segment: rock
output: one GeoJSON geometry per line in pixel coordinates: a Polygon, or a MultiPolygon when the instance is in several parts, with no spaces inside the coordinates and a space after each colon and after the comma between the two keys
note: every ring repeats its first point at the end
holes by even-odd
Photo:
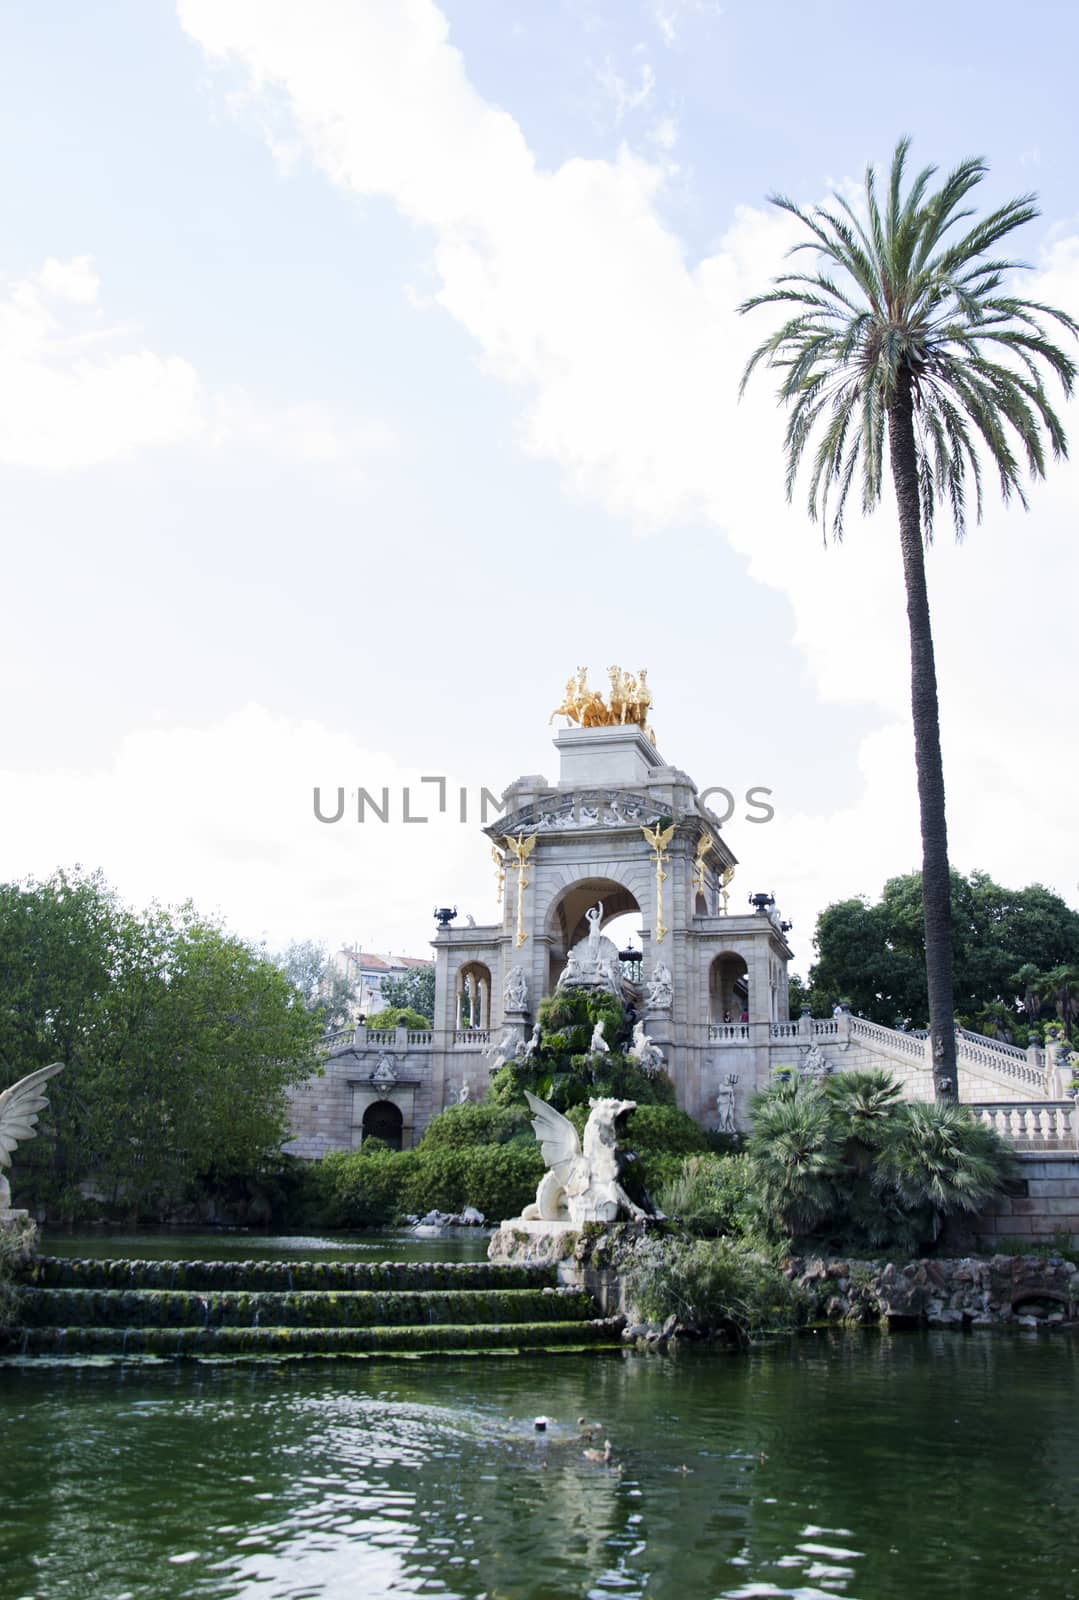
{"type": "Polygon", "coordinates": [[[485,1218],[482,1211],[467,1205],[456,1220],[461,1226],[484,1226],[485,1218]]]}

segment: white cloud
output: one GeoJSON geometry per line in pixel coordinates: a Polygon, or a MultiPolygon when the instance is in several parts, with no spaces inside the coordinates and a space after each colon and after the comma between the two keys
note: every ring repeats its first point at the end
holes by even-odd
{"type": "Polygon", "coordinates": [[[46,260],[39,275],[41,286],[52,295],[85,305],[93,305],[97,301],[100,281],[88,256],[82,256],[63,262],[51,257],[46,260]]]}
{"type": "Polygon", "coordinates": [[[50,257],[35,275],[0,286],[0,464],[48,471],[81,469],[130,458],[148,450],[195,444],[208,448],[255,447],[298,461],[363,463],[392,446],[392,435],[381,425],[336,416],[320,406],[268,409],[240,388],[218,394],[208,390],[190,361],[137,346],[130,330],[107,322],[98,304],[99,280],[89,256],[63,261],[50,257]]]}
{"type": "Polygon", "coordinates": [[[641,64],[638,83],[634,86],[615,69],[609,59],[597,75],[597,81],[613,103],[616,123],[621,123],[627,115],[639,110],[651,101],[655,87],[655,72],[647,61],[641,64]]]}
{"type": "Polygon", "coordinates": [[[96,310],[98,282],[87,257],[64,262],[49,258],[36,276],[9,284],[0,304],[0,463],[43,469],[79,468],[128,457],[141,450],[192,439],[202,431],[205,400],[197,374],[188,361],[147,351],[117,349],[118,337],[108,335],[96,310]]]}
{"type": "MultiPolygon", "coordinates": [[[[739,406],[735,388],[747,351],[768,327],[767,313],[741,320],[735,307],[774,273],[792,233],[789,218],[748,207],[740,209],[710,255],[693,263],[657,208],[665,172],[624,147],[611,161],[570,159],[551,172],[539,169],[515,120],[473,90],[440,12],[427,0],[377,0],[358,8],[321,0],[300,10],[280,0],[178,0],[181,21],[212,57],[229,58],[291,114],[309,155],[335,183],[360,195],[383,196],[432,232],[438,301],[474,338],[491,375],[521,391],[527,447],[562,466],[571,488],[646,531],[699,519],[714,525],[747,560],[750,576],[785,593],[794,611],[796,637],[822,698],[875,706],[882,726],[859,751],[865,791],[842,817],[818,814],[811,772],[798,799],[801,820],[761,831],[755,853],[767,852],[776,879],[798,884],[804,917],[841,889],[874,888],[885,874],[919,859],[909,747],[909,673],[897,540],[888,506],[863,527],[853,518],[844,548],[825,552],[798,499],[788,509],[781,488],[781,420],[763,380],[739,406]]],[[[1071,892],[1077,875],[1061,795],[1079,783],[1079,766],[1060,730],[1070,725],[1077,652],[1064,598],[1075,593],[1078,558],[1071,535],[1077,479],[1070,468],[1036,494],[1034,515],[994,510],[958,553],[942,538],[929,563],[942,687],[954,858],[962,868],[981,864],[1016,882],[1039,875],[1071,892]]],[[[1030,290],[1079,307],[1079,244],[1063,240],[1030,290]]],[[[659,543],[639,556],[662,604],[677,603],[692,575],[667,573],[659,543]]],[[[741,674],[750,708],[755,662],[726,663],[741,674]]],[[[678,13],[662,8],[673,31],[678,13]]]]}
{"type": "MultiPolygon", "coordinates": [[[[499,917],[487,845],[474,822],[459,823],[460,783],[448,773],[445,815],[438,814],[438,786],[421,783],[422,773],[332,727],[273,715],[254,703],[203,726],[140,729],[126,736],[99,771],[5,771],[0,767],[0,882],[27,875],[46,876],[59,865],[104,866],[109,881],[134,905],[191,898],[203,914],[243,907],[243,923],[235,931],[279,947],[295,936],[362,941],[370,948],[425,955],[418,912],[452,895],[481,922],[499,917]],[[365,787],[381,803],[383,786],[389,791],[389,821],[357,821],[356,788],[365,787]],[[335,815],[338,785],[346,790],[345,815],[339,823],[321,823],[314,816],[313,791],[318,785],[323,815],[335,815]],[[410,785],[410,816],[429,816],[428,824],[404,824],[402,793],[410,785]]],[[[466,800],[470,816],[479,817],[479,794],[469,787],[466,800]]]]}

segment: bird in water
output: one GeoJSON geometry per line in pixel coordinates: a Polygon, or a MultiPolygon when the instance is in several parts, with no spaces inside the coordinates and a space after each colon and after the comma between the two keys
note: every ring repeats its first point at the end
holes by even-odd
{"type": "Polygon", "coordinates": [[[589,1448],[583,1452],[585,1459],[593,1462],[606,1465],[610,1464],[612,1447],[610,1439],[605,1439],[603,1451],[589,1448]]]}

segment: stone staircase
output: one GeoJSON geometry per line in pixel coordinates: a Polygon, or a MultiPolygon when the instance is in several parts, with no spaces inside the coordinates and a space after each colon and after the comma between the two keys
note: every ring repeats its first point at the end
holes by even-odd
{"type": "Polygon", "coordinates": [[[0,1361],[36,1358],[230,1361],[250,1359],[357,1358],[577,1349],[619,1345],[620,1322],[598,1317],[590,1295],[557,1286],[555,1268],[477,1263],[169,1262],[38,1257],[25,1273],[20,1300],[20,1326],[8,1332],[0,1361]]]}

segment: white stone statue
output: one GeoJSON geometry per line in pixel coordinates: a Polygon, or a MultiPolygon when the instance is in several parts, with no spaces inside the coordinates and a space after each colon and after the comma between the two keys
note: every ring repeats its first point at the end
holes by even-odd
{"type": "Polygon", "coordinates": [[[515,964],[507,973],[504,984],[504,1009],[509,1012],[524,1011],[527,1007],[527,995],[528,991],[527,980],[523,967],[515,964]]]}
{"type": "Polygon", "coordinates": [[[617,1118],[635,1107],[635,1102],[609,1098],[593,1099],[582,1142],[571,1122],[551,1106],[525,1090],[533,1118],[533,1126],[548,1168],[538,1187],[536,1201],[524,1209],[521,1220],[565,1222],[578,1226],[588,1222],[613,1222],[623,1215],[641,1221],[645,1214],[630,1200],[617,1179],[617,1118]]]}
{"type": "Polygon", "coordinates": [[[457,1105],[463,1105],[469,1101],[470,1097],[470,1086],[467,1081],[461,1084],[457,1097],[457,1105]]]}
{"type": "Polygon", "coordinates": [[[530,1059],[538,1048],[540,1040],[540,1025],[538,1021],[535,1025],[532,1033],[524,1048],[523,1054],[525,1059],[530,1059]]]}
{"type": "Polygon", "coordinates": [[[500,1069],[515,1053],[520,1036],[519,1029],[510,1026],[505,1029],[499,1042],[487,1051],[486,1056],[489,1070],[492,1074],[500,1069]]]}
{"type": "Polygon", "coordinates": [[[648,987],[646,1002],[647,1008],[653,1010],[669,1009],[673,1002],[673,979],[669,968],[663,963],[657,963],[648,987]]]}
{"type": "Polygon", "coordinates": [[[813,1042],[803,1053],[803,1058],[798,1070],[802,1077],[818,1080],[829,1074],[831,1069],[822,1051],[817,1043],[813,1042]]]}
{"type": "MultiPolygon", "coordinates": [[[[0,1169],[11,1167],[11,1157],[18,1144],[36,1136],[35,1130],[40,1112],[48,1106],[43,1084],[63,1070],[64,1063],[53,1063],[37,1070],[18,1081],[0,1095],[0,1169]]],[[[11,1214],[11,1193],[7,1178],[0,1170],[0,1217],[11,1214]]]]}
{"type": "Polygon", "coordinates": [[[592,1035],[589,1048],[590,1053],[599,1054],[606,1054],[609,1048],[605,1037],[604,1021],[601,1017],[595,1024],[592,1035]]]}
{"type": "Polygon", "coordinates": [[[603,903],[598,901],[597,905],[586,910],[585,917],[589,927],[587,939],[587,965],[594,970],[599,968],[600,954],[601,927],[603,911],[603,903]]]}
{"type": "Polygon", "coordinates": [[[634,1026],[632,1039],[626,1050],[627,1057],[636,1062],[647,1075],[652,1076],[664,1069],[665,1063],[662,1051],[654,1044],[645,1031],[644,1020],[638,1020],[634,1026]]]}

